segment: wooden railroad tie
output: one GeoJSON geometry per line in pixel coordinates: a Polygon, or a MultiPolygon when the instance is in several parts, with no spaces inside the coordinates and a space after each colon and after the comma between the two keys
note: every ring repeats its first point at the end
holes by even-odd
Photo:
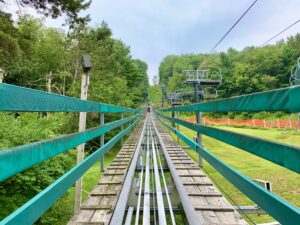
{"type": "Polygon", "coordinates": [[[96,194],[96,192],[89,194],[92,196],[112,196],[117,195],[117,192],[116,191],[113,191],[109,192],[97,192],[96,194]]]}
{"type": "Polygon", "coordinates": [[[178,176],[182,177],[206,177],[206,175],[204,174],[182,174],[178,176]]]}
{"type": "Polygon", "coordinates": [[[198,167],[175,167],[176,170],[200,170],[200,168],[198,167]]]}
{"type": "Polygon", "coordinates": [[[121,175],[125,175],[124,171],[123,173],[119,172],[114,172],[116,173],[105,173],[102,175],[107,176],[114,176],[121,175]]]}
{"type": "Polygon", "coordinates": [[[173,162],[173,164],[196,164],[194,162],[190,161],[188,162],[173,162]]]}
{"type": "Polygon", "coordinates": [[[200,193],[188,193],[188,196],[197,197],[222,197],[222,194],[221,193],[213,192],[204,192],[200,193]]]}
{"type": "Polygon", "coordinates": [[[119,155],[115,158],[118,159],[131,159],[133,157],[129,156],[124,156],[120,155],[119,157],[119,155]]]}
{"type": "Polygon", "coordinates": [[[127,162],[127,164],[129,160],[127,159],[122,159],[124,160],[120,159],[114,159],[112,163],[114,163],[121,162],[119,163],[124,162],[122,163],[127,162]]]}
{"type": "Polygon", "coordinates": [[[194,186],[192,185],[199,186],[213,186],[213,184],[209,182],[184,182],[181,184],[188,186],[194,186]]]}
{"type": "Polygon", "coordinates": [[[105,225],[105,222],[76,222],[76,225],[105,225]]]}
{"type": "Polygon", "coordinates": [[[108,205],[103,204],[95,205],[89,205],[85,204],[80,206],[81,210],[111,210],[112,206],[111,204],[106,204],[108,205]]]}
{"type": "Polygon", "coordinates": [[[110,166],[106,169],[109,170],[120,169],[124,169],[122,170],[127,169],[127,167],[123,167],[119,166],[121,167],[115,166],[110,166]]]}
{"type": "Polygon", "coordinates": [[[98,185],[119,185],[123,183],[120,181],[107,181],[105,182],[99,182],[98,185]]]}
{"type": "Polygon", "coordinates": [[[234,212],[234,208],[230,206],[226,207],[227,206],[216,206],[202,205],[198,205],[200,206],[195,206],[195,210],[206,211],[224,212],[234,212]]]}
{"type": "Polygon", "coordinates": [[[128,166],[128,163],[113,163],[111,164],[109,165],[111,166],[128,166]]]}

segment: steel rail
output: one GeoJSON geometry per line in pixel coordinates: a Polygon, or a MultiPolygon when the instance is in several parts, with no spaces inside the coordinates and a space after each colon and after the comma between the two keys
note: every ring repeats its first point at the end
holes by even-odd
{"type": "Polygon", "coordinates": [[[133,157],[131,161],[131,164],[126,175],[122,189],[115,209],[111,219],[111,224],[117,225],[121,225],[123,221],[124,213],[125,215],[126,206],[129,194],[131,183],[134,176],[135,169],[138,158],[142,143],[145,131],[146,123],[146,121],[143,126],[143,128],[133,157]]]}
{"type": "MultiPolygon", "coordinates": [[[[154,200],[156,195],[155,190],[155,183],[152,182],[152,192],[153,206],[152,206],[154,210],[153,212],[154,216],[154,225],[158,224],[157,223],[157,218],[156,214],[157,210],[156,209],[156,205],[155,200],[154,200]]],[[[150,171],[152,172],[151,175],[151,180],[154,181],[154,172],[153,174],[154,168],[152,168],[152,171],[150,167],[150,171]]],[[[151,154],[151,158],[152,164],[153,166],[153,154],[151,154]]],[[[150,210],[151,212],[151,209],[150,210]]]]}
{"type": "Polygon", "coordinates": [[[129,207],[128,211],[127,212],[126,220],[125,221],[125,225],[131,225],[132,218],[134,209],[134,207],[129,207]]]}
{"type": "MultiPolygon", "coordinates": [[[[142,169],[140,173],[139,180],[139,187],[138,200],[137,204],[136,213],[135,225],[138,225],[139,221],[140,206],[141,202],[141,197],[143,185],[143,181],[144,167],[144,158],[142,155],[141,157],[141,161],[140,159],[141,163],[142,169]]],[[[145,156],[145,154],[143,155],[145,156]]]]}
{"type": "Polygon", "coordinates": [[[165,177],[162,165],[161,160],[159,156],[157,141],[158,140],[154,139],[155,141],[156,149],[158,157],[158,160],[160,168],[162,178],[165,189],[165,192],[168,204],[170,214],[172,223],[174,225],[176,225],[176,223],[173,210],[172,204],[170,199],[170,195],[168,189],[168,188],[165,177]]]}
{"type": "Polygon", "coordinates": [[[166,217],[164,208],[164,204],[163,199],[161,187],[159,173],[158,169],[158,165],[156,155],[156,151],[154,143],[154,139],[151,127],[150,125],[150,133],[152,145],[152,149],[153,163],[155,180],[156,194],[157,204],[158,208],[158,212],[159,224],[162,225],[166,225],[166,217]]]}
{"type": "Polygon", "coordinates": [[[189,198],[184,186],[183,185],[170,158],[161,136],[160,135],[158,131],[152,117],[153,126],[160,144],[162,150],[169,168],[173,179],[179,194],[184,211],[188,221],[189,225],[200,225],[203,223],[204,219],[205,218],[201,218],[201,215],[197,213],[189,200],[189,198]]]}
{"type": "Polygon", "coordinates": [[[150,129],[149,118],[147,114],[147,140],[146,159],[146,163],[145,178],[144,197],[144,204],[143,209],[144,207],[143,214],[143,225],[150,225],[150,168],[149,170],[150,164],[150,149],[149,134],[150,136],[149,127],[150,129]]]}

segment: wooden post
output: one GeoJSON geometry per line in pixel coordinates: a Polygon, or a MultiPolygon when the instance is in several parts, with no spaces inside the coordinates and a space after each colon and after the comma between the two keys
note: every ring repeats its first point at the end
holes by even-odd
{"type": "Polygon", "coordinates": [[[0,83],[3,83],[4,78],[5,74],[4,70],[0,67],[0,83]]]}
{"type": "MultiPolygon", "coordinates": [[[[195,83],[194,87],[195,95],[195,101],[196,99],[195,103],[198,103],[199,101],[199,83],[197,83],[199,82],[195,83]]],[[[196,111],[196,121],[197,125],[202,125],[202,113],[200,111],[196,111]]],[[[197,142],[201,147],[202,145],[202,136],[200,132],[197,132],[197,142]]],[[[203,162],[202,157],[199,153],[198,156],[199,154],[199,167],[202,168],[203,166],[203,162]]]]}
{"type": "Polygon", "coordinates": [[[254,128],[255,126],[255,121],[256,120],[252,119],[253,125],[254,128]]]}
{"type": "MultiPolygon", "coordinates": [[[[122,136],[121,143],[122,147],[124,143],[124,139],[122,136]]],[[[122,124],[121,127],[121,131],[125,130],[124,129],[124,124],[122,124]]],[[[124,117],[124,115],[122,112],[121,114],[121,119],[125,118],[124,117]]]]}
{"type": "MultiPolygon", "coordinates": [[[[100,126],[103,126],[105,123],[105,115],[102,111],[100,114],[100,126]]],[[[100,171],[103,172],[104,172],[105,168],[104,170],[104,157],[105,156],[101,157],[100,162],[100,171]]],[[[100,137],[100,147],[103,147],[104,145],[104,135],[103,133],[100,137]]]]}
{"type": "MultiPolygon", "coordinates": [[[[177,142],[180,146],[180,140],[178,135],[177,138],[177,142]]],[[[179,131],[181,131],[179,129],[179,125],[177,122],[176,126],[177,125],[176,129],[179,131]]],[[[176,118],[179,119],[179,112],[176,113],[176,118]]]]}
{"type": "MultiPolygon", "coordinates": [[[[81,178],[77,180],[75,186],[75,192],[74,209],[74,213],[77,214],[79,212],[81,203],[82,180],[82,179],[83,178],[81,178]]],[[[89,76],[87,75],[82,75],[81,92],[81,99],[83,100],[87,100],[87,96],[89,83],[89,76]]],[[[86,117],[87,113],[85,112],[80,112],[79,121],[79,130],[80,132],[85,130],[86,128],[86,117]]],[[[84,152],[85,142],[77,147],[77,164],[81,162],[83,160],[84,156],[84,152]]]]}
{"type": "Polygon", "coordinates": [[[266,122],[264,118],[263,120],[263,125],[265,129],[266,127],[266,122]]]}

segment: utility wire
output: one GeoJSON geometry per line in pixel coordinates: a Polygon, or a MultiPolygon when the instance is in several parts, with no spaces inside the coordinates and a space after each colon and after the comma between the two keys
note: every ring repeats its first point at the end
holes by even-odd
{"type": "Polygon", "coordinates": [[[211,54],[219,45],[225,38],[233,29],[241,20],[248,12],[255,4],[258,0],[255,0],[248,8],[239,18],[231,27],[225,34],[210,51],[211,54]]]}
{"type": "Polygon", "coordinates": [[[299,19],[284,29],[274,36],[262,44],[260,47],[263,47],[264,46],[278,36],[283,33],[287,30],[295,25],[299,22],[300,22],[300,19],[299,19]]]}

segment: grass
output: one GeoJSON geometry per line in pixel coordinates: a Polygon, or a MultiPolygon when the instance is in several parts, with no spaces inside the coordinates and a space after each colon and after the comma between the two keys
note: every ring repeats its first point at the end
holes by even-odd
{"type": "MultiPolygon", "coordinates": [[[[253,179],[261,179],[269,181],[272,183],[273,192],[298,207],[300,207],[300,175],[268,161],[255,156],[242,150],[236,148],[206,136],[203,136],[203,143],[206,148],[216,156],[234,168],[253,179]]],[[[300,133],[291,130],[285,131],[277,129],[262,129],[240,128],[224,126],[217,126],[220,128],[237,132],[251,135],[296,146],[300,146],[300,133]]],[[[212,167],[208,163],[204,161],[204,167],[228,195],[239,205],[256,205],[254,203],[230,183],[212,167]]],[[[258,216],[256,215],[250,215],[252,220],[257,223],[270,222],[275,221],[272,217],[265,215],[258,216]]],[[[180,130],[190,138],[196,137],[196,133],[184,127],[180,126],[180,130]]],[[[191,150],[186,150],[189,155],[196,161],[198,162],[198,154],[191,150]]],[[[178,139],[172,134],[174,141],[178,139]]],[[[180,145],[184,145],[181,141],[180,145]]]]}

